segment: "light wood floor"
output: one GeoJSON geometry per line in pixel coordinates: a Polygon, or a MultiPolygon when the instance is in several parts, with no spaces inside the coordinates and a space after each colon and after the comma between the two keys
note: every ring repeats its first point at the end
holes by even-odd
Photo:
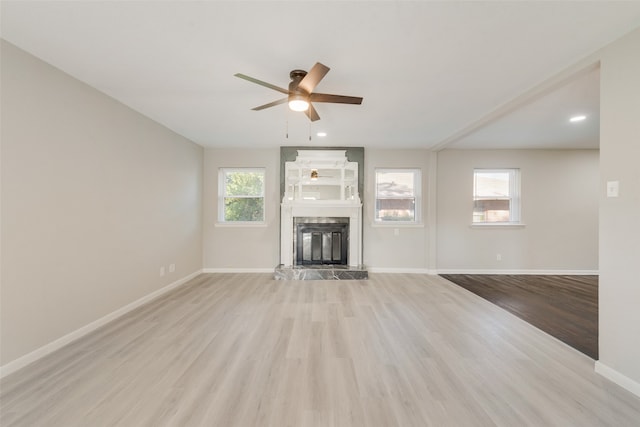
{"type": "Polygon", "coordinates": [[[278,426],[638,426],[640,422],[640,399],[594,373],[593,360],[487,301],[435,275],[372,274],[369,281],[273,281],[270,274],[207,274],[26,368],[5,378],[0,385],[1,426],[278,426]]]}

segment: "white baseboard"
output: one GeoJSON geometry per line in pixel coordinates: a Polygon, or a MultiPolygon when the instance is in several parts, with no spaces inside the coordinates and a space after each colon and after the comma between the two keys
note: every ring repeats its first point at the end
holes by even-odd
{"type": "Polygon", "coordinates": [[[275,266],[268,268],[203,268],[202,273],[275,273],[275,266]]]}
{"type": "Polygon", "coordinates": [[[595,361],[595,372],[599,374],[613,382],[629,391],[639,397],[640,397],[640,384],[617,371],[611,368],[599,361],[595,361]]]}
{"type": "Polygon", "coordinates": [[[0,379],[42,358],[76,340],[88,334],[110,322],[147,303],[182,285],[200,274],[203,270],[199,270],[147,295],[74,331],[43,346],[0,367],[0,379]]]}
{"type": "Polygon", "coordinates": [[[383,273],[406,274],[433,274],[432,270],[421,268],[397,268],[375,267],[368,267],[368,271],[372,273],[383,273]]]}
{"type": "MultiPolygon", "coordinates": [[[[275,267],[273,268],[205,268],[201,271],[204,273],[272,273],[275,271],[275,267]]],[[[418,274],[437,274],[432,270],[417,268],[387,268],[367,267],[368,271],[374,273],[395,273],[418,274]]]]}
{"type": "Polygon", "coordinates": [[[598,275],[600,271],[596,270],[523,270],[515,269],[511,270],[485,269],[438,269],[435,274],[457,274],[480,275],[484,274],[499,275],[598,275]]]}
{"type": "MultiPolygon", "coordinates": [[[[424,268],[405,268],[383,267],[375,267],[369,266],[368,271],[372,273],[387,273],[410,274],[427,274],[431,275],[448,274],[475,274],[512,275],[599,275],[598,270],[504,270],[482,269],[439,269],[435,270],[424,268]]],[[[270,273],[274,272],[275,267],[268,267],[264,268],[204,268],[201,273],[270,273]]]]}
{"type": "MultiPolygon", "coordinates": [[[[394,273],[417,274],[438,274],[433,270],[421,268],[397,268],[375,267],[367,267],[368,271],[374,273],[394,273]]],[[[275,267],[271,268],[204,268],[201,273],[272,273],[275,271],[275,267]]]]}

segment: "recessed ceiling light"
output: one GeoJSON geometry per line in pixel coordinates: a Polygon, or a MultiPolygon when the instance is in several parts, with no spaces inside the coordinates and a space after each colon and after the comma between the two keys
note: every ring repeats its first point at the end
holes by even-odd
{"type": "Polygon", "coordinates": [[[570,118],[570,122],[577,122],[582,121],[586,119],[586,116],[584,115],[577,115],[570,118]]]}
{"type": "Polygon", "coordinates": [[[327,133],[325,132],[317,132],[317,136],[319,137],[323,137],[327,136],[327,133]]]}

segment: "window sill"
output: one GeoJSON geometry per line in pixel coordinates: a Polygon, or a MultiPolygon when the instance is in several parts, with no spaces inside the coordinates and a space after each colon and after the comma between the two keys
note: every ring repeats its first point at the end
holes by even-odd
{"type": "Polygon", "coordinates": [[[244,228],[267,227],[267,222],[216,222],[213,227],[230,228],[244,228]]]}
{"type": "Polygon", "coordinates": [[[513,229],[521,228],[525,228],[527,224],[521,223],[517,223],[474,223],[470,225],[470,228],[485,229],[489,228],[494,229],[515,228],[513,229]]]}
{"type": "Polygon", "coordinates": [[[423,228],[426,226],[422,223],[397,222],[375,222],[371,224],[371,228],[423,228]]]}

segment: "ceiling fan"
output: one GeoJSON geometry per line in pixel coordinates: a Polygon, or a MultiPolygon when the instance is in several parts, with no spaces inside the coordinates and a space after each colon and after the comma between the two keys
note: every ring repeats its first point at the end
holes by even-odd
{"type": "Polygon", "coordinates": [[[294,111],[304,111],[311,121],[316,121],[320,119],[319,115],[311,103],[316,102],[352,104],[362,104],[363,97],[358,97],[318,93],[312,92],[315,88],[328,72],[330,68],[318,62],[313,66],[309,72],[297,69],[290,72],[291,81],[288,90],[240,73],[235,74],[235,76],[246,80],[272,89],[287,95],[287,97],[276,101],[253,108],[252,110],[258,111],[281,104],[288,102],[290,109],[294,111]]]}

